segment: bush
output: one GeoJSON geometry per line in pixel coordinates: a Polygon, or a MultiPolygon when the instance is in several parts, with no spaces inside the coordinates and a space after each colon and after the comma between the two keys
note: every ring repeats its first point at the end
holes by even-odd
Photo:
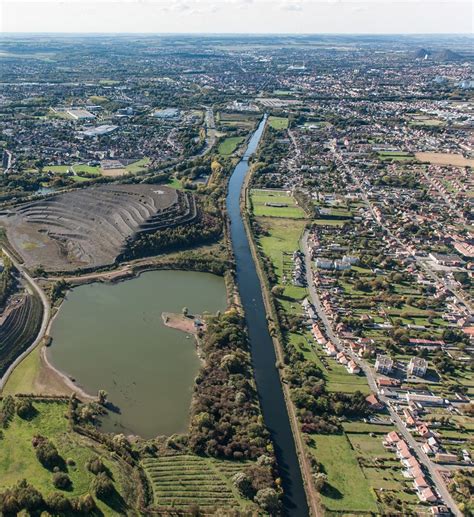
{"type": "Polygon", "coordinates": [[[16,400],[16,412],[19,417],[23,419],[27,419],[31,418],[34,414],[35,410],[32,403],[30,399],[25,398],[21,398],[16,400]]]}
{"type": "Polygon", "coordinates": [[[109,498],[114,494],[115,489],[113,483],[106,473],[100,472],[92,482],[91,487],[92,491],[98,498],[103,500],[109,498]]]}
{"type": "Polygon", "coordinates": [[[257,504],[263,509],[268,512],[272,514],[278,512],[280,505],[279,498],[277,493],[274,489],[270,488],[266,488],[258,491],[254,499],[257,504]]]}
{"type": "Polygon", "coordinates": [[[66,490],[70,488],[72,484],[71,480],[67,474],[62,472],[58,472],[53,475],[53,483],[55,487],[62,490],[66,490]]]}
{"type": "Polygon", "coordinates": [[[107,469],[100,458],[97,456],[94,457],[89,459],[86,463],[86,468],[92,473],[96,475],[102,472],[107,472],[107,469]]]}
{"type": "Polygon", "coordinates": [[[72,506],[70,500],[61,493],[56,492],[46,497],[45,502],[50,512],[56,514],[70,514],[72,510],[72,506]]]}
{"type": "Polygon", "coordinates": [[[18,483],[18,484],[2,493],[0,493],[0,514],[4,515],[17,514],[22,510],[26,510],[29,512],[36,512],[40,510],[44,507],[44,501],[41,493],[24,479],[18,483]]]}
{"type": "Polygon", "coordinates": [[[32,442],[35,449],[37,458],[44,467],[51,470],[55,467],[62,467],[63,461],[58,452],[55,446],[49,439],[39,435],[37,435],[33,438],[32,442]]]}

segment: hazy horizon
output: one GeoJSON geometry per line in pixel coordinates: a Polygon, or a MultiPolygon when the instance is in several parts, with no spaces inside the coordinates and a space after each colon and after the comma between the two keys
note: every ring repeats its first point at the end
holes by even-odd
{"type": "Polygon", "coordinates": [[[33,33],[48,34],[144,34],[287,35],[473,35],[473,6],[470,1],[459,0],[276,0],[272,2],[268,0],[168,0],[100,0],[81,2],[77,0],[2,0],[0,29],[2,33],[15,34],[33,33]]]}

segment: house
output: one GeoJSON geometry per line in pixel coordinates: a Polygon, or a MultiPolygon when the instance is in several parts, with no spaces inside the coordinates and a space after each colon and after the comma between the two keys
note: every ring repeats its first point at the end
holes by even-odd
{"type": "Polygon", "coordinates": [[[352,374],[356,374],[360,373],[360,367],[352,360],[350,360],[347,366],[347,371],[352,374]]]}
{"type": "Polygon", "coordinates": [[[378,355],[376,359],[375,366],[375,370],[379,373],[388,374],[392,372],[394,362],[389,356],[385,355],[378,355]]]}
{"type": "Polygon", "coordinates": [[[408,392],[406,394],[406,399],[408,403],[412,402],[420,404],[422,406],[435,406],[444,405],[445,403],[444,398],[433,395],[428,395],[408,392]]]}
{"type": "Polygon", "coordinates": [[[335,346],[331,342],[327,342],[325,346],[325,350],[327,355],[331,357],[336,356],[337,352],[337,350],[335,346]]]}
{"type": "Polygon", "coordinates": [[[415,426],[416,422],[416,421],[412,413],[408,408],[404,408],[403,410],[403,414],[405,419],[406,424],[408,427],[412,427],[415,426]]]}
{"type": "Polygon", "coordinates": [[[339,352],[336,356],[336,358],[340,364],[346,365],[349,363],[349,359],[347,357],[343,352],[339,352]]]}
{"type": "Polygon", "coordinates": [[[384,408],[384,404],[378,400],[378,399],[375,394],[372,393],[366,397],[366,401],[373,410],[378,411],[382,410],[384,408]]]}
{"type": "Polygon", "coordinates": [[[438,500],[436,496],[433,492],[431,488],[426,488],[422,490],[418,493],[420,500],[426,502],[435,502],[438,500]]]}
{"type": "Polygon", "coordinates": [[[456,454],[446,453],[437,453],[434,458],[436,462],[445,463],[458,463],[459,461],[458,457],[456,454]]]}
{"type": "Polygon", "coordinates": [[[424,476],[419,476],[414,479],[414,487],[419,491],[423,490],[429,487],[429,485],[424,476]]]}
{"type": "Polygon", "coordinates": [[[417,425],[417,431],[418,433],[421,437],[426,439],[432,436],[432,434],[428,427],[423,423],[417,425]]]}
{"type": "Polygon", "coordinates": [[[449,517],[451,514],[451,512],[448,507],[447,507],[443,505],[439,505],[437,506],[432,506],[430,509],[432,515],[440,517],[449,517]]]}
{"type": "Polygon", "coordinates": [[[377,379],[377,385],[381,388],[396,387],[400,386],[400,382],[398,379],[382,378],[382,377],[377,379]]]}
{"type": "Polygon", "coordinates": [[[430,253],[429,258],[434,262],[439,265],[457,267],[455,266],[460,266],[464,264],[464,261],[458,256],[454,254],[448,254],[430,253]]]}
{"type": "Polygon", "coordinates": [[[426,360],[422,358],[418,357],[413,357],[410,361],[407,368],[408,373],[415,376],[422,377],[426,374],[428,364],[426,360]]]}
{"type": "Polygon", "coordinates": [[[387,434],[385,438],[385,443],[390,446],[393,445],[395,445],[401,440],[397,432],[393,431],[387,434]]]}

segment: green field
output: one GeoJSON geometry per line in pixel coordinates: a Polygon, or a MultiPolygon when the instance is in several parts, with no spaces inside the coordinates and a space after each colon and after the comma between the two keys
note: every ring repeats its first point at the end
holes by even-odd
{"type": "Polygon", "coordinates": [[[284,191],[260,189],[253,189],[250,194],[254,215],[258,217],[272,217],[293,218],[298,219],[305,218],[305,214],[303,210],[297,206],[293,197],[284,191]],[[268,206],[268,204],[277,204],[288,205],[286,206],[268,206]]]}
{"type": "Polygon", "coordinates": [[[268,123],[273,129],[280,130],[287,129],[289,123],[288,118],[284,117],[269,116],[268,123]]]}
{"type": "MultiPolygon", "coordinates": [[[[90,484],[95,476],[85,468],[85,463],[90,459],[101,453],[97,444],[77,434],[68,431],[68,423],[66,419],[67,403],[54,401],[46,402],[34,401],[34,406],[36,413],[31,419],[25,420],[15,415],[7,429],[3,429],[3,437],[0,441],[0,491],[15,484],[25,478],[44,495],[59,491],[52,484],[52,472],[43,467],[36,457],[32,442],[33,436],[39,434],[51,440],[57,448],[62,458],[69,464],[65,467],[72,482],[72,488],[63,494],[72,497],[89,493],[90,484]]],[[[118,464],[107,455],[101,457],[104,463],[111,471],[116,488],[120,491],[120,482],[123,478],[123,474],[118,464]]],[[[97,499],[100,508],[106,515],[116,515],[115,511],[97,499]]]]}
{"type": "Polygon", "coordinates": [[[245,139],[244,137],[227,137],[223,141],[219,143],[218,149],[218,153],[223,156],[228,156],[234,153],[237,148],[245,139]]]}
{"type": "Polygon", "coordinates": [[[253,506],[250,501],[242,499],[233,485],[231,480],[233,475],[243,469],[248,463],[218,460],[190,455],[176,456],[144,459],[142,463],[152,486],[155,505],[161,507],[173,507],[178,509],[195,504],[202,508],[211,507],[223,509],[237,509],[242,510],[253,506]]]}
{"type": "Polygon", "coordinates": [[[126,166],[125,167],[126,170],[134,174],[144,171],[146,171],[150,162],[149,158],[145,157],[126,166]]]}
{"type": "Polygon", "coordinates": [[[328,487],[323,489],[321,496],[324,506],[329,510],[335,511],[358,512],[377,512],[377,506],[374,495],[366,478],[356,459],[356,454],[345,435],[316,435],[314,439],[317,447],[309,449],[315,457],[323,466],[328,478],[328,487]]]}
{"type": "Polygon", "coordinates": [[[305,220],[298,220],[278,218],[258,217],[259,224],[268,232],[268,236],[263,236],[258,239],[258,243],[265,255],[269,257],[275,267],[276,274],[278,278],[279,283],[282,283],[284,272],[286,270],[285,263],[288,259],[285,254],[292,253],[299,248],[299,241],[305,226],[305,220]]]}

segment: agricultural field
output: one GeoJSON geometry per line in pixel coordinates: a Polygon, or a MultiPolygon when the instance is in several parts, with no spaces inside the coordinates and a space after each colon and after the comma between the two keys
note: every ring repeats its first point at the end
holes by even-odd
{"type": "Polygon", "coordinates": [[[443,153],[427,152],[419,152],[415,154],[417,160],[421,162],[427,162],[431,164],[442,165],[449,165],[461,167],[474,167],[474,159],[470,159],[466,158],[460,154],[443,153]]]}
{"type": "Polygon", "coordinates": [[[244,137],[227,137],[223,141],[219,143],[218,149],[218,153],[222,156],[229,156],[235,152],[238,147],[245,139],[244,137]]]}
{"type": "Polygon", "coordinates": [[[284,117],[269,116],[268,123],[270,127],[276,130],[283,130],[288,128],[289,122],[288,118],[284,117]]]}
{"type": "MultiPolygon", "coordinates": [[[[118,462],[108,453],[102,450],[99,445],[84,437],[69,431],[66,416],[68,406],[66,402],[54,401],[33,401],[34,411],[31,417],[24,419],[15,415],[7,428],[2,430],[3,436],[0,440],[0,492],[25,478],[45,496],[59,490],[54,487],[52,480],[52,472],[44,467],[37,458],[31,441],[35,435],[41,435],[53,442],[59,453],[66,463],[65,469],[72,483],[70,489],[62,493],[68,497],[80,496],[90,492],[90,485],[95,476],[88,471],[85,465],[88,460],[98,455],[112,474],[114,485],[117,492],[117,500],[123,501],[120,495],[125,475],[118,462]]],[[[117,515],[116,500],[112,507],[97,499],[97,504],[104,515],[117,515]]]]}
{"type": "Polygon", "coordinates": [[[278,190],[256,189],[252,189],[250,196],[254,215],[258,217],[276,217],[300,219],[305,218],[304,210],[297,206],[293,197],[285,191],[278,190]]]}
{"type": "Polygon", "coordinates": [[[223,128],[228,127],[235,127],[245,129],[250,131],[254,128],[256,123],[261,117],[260,115],[247,114],[243,113],[236,113],[218,112],[216,115],[216,123],[220,124],[223,128]]]}
{"type": "Polygon", "coordinates": [[[187,507],[194,504],[205,509],[228,509],[243,510],[254,507],[250,501],[242,499],[232,483],[232,476],[243,469],[248,463],[218,460],[191,455],[183,455],[181,456],[166,456],[158,458],[145,458],[142,463],[153,489],[154,505],[159,508],[170,507],[176,508],[187,507]]]}

